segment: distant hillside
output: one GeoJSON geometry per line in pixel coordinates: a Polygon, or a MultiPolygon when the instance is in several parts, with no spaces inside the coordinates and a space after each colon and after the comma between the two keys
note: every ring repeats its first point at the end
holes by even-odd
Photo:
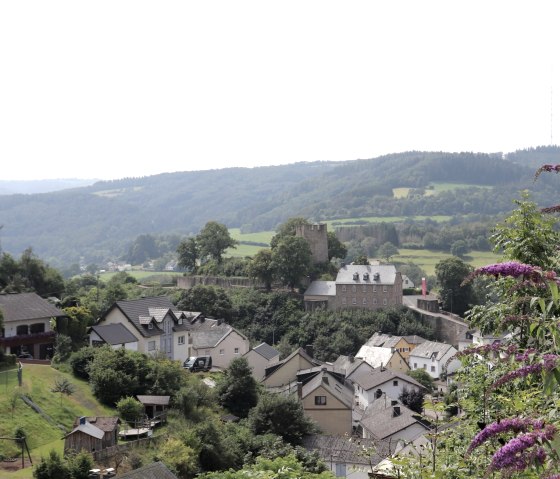
{"type": "Polygon", "coordinates": [[[371,159],[342,162],[317,162],[257,168],[241,168],[164,174],[147,177],[98,182],[91,186],[43,194],[0,196],[0,239],[3,250],[19,255],[24,248],[32,246],[35,252],[55,266],[77,262],[81,256],[88,262],[97,262],[121,256],[130,242],[140,234],[195,233],[209,220],[216,220],[245,231],[271,230],[290,216],[301,215],[313,220],[374,216],[494,214],[511,210],[513,198],[518,197],[519,190],[526,188],[534,190],[536,199],[546,201],[546,197],[557,191],[557,185],[549,175],[542,175],[537,184],[533,183],[534,167],[514,163],[497,154],[446,153],[442,152],[408,152],[371,159]],[[467,187],[423,194],[433,183],[472,185],[467,187]],[[393,197],[393,188],[411,188],[408,197],[400,198],[393,197]]]}
{"type": "Polygon", "coordinates": [[[52,192],[73,188],[88,186],[96,182],[98,180],[90,179],[54,179],[52,180],[0,180],[0,195],[23,194],[32,194],[52,192]]]}

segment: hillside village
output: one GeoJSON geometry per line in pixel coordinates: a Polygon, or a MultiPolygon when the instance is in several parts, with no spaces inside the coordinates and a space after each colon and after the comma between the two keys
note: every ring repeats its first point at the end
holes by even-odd
{"type": "MultiPolygon", "coordinates": [[[[555,477],[559,464],[554,440],[559,419],[551,406],[557,399],[559,383],[556,349],[559,305],[556,273],[559,237],[553,220],[526,199],[496,231],[493,240],[502,246],[503,262],[473,270],[456,256],[438,263],[436,290],[428,290],[425,277],[415,282],[390,262],[391,251],[379,259],[357,254],[355,261],[345,262],[346,246],[322,224],[295,217],[280,226],[268,249],[263,249],[243,266],[249,276],[234,280],[223,272],[240,264],[223,258],[226,248],[236,247],[225,226],[214,221],[178,245],[178,263],[188,271],[173,287],[144,288],[125,272],[101,288],[98,277],[82,275],[66,281],[29,251],[19,261],[2,254],[0,308],[2,327],[0,342],[6,409],[11,405],[11,421],[5,418],[0,457],[9,465],[21,460],[30,477],[220,478],[288,468],[297,476],[371,478],[428,477],[435,471],[453,471],[453,477],[501,471],[509,478],[514,470],[537,471],[528,477],[555,477]],[[35,439],[17,422],[25,410],[59,431],[56,439],[37,457],[35,439]],[[49,391],[59,395],[56,422],[45,392],[29,391],[41,370],[59,372],[49,391]],[[66,414],[77,386],[86,388],[100,414],[81,405],[80,413],[66,414]],[[491,457],[470,457],[471,451],[494,435],[506,433],[491,457]],[[508,458],[502,458],[521,433],[524,443],[508,458]],[[493,292],[488,303],[476,292],[483,289],[493,292]],[[66,295],[52,296],[54,287],[64,287],[66,295]]],[[[538,173],[560,171],[554,165],[545,165],[538,173]]],[[[0,467],[11,478],[10,467],[0,467]]]]}

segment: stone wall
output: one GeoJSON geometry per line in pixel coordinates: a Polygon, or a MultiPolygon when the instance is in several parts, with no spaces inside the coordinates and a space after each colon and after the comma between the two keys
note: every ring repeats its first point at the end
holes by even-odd
{"type": "Polygon", "coordinates": [[[220,287],[226,289],[238,287],[247,287],[263,288],[264,284],[250,278],[236,277],[232,277],[202,276],[182,276],[177,278],[177,287],[181,289],[190,289],[197,285],[211,285],[220,287]]]}

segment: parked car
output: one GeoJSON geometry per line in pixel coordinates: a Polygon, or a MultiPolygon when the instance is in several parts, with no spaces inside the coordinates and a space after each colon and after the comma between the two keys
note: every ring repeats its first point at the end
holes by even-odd
{"type": "Polygon", "coordinates": [[[190,370],[191,372],[204,371],[209,371],[212,366],[212,356],[199,356],[197,357],[190,357],[184,362],[183,367],[190,370]]]}
{"type": "Polygon", "coordinates": [[[22,359],[33,359],[33,355],[29,353],[20,353],[17,357],[17,358],[22,359]]]}

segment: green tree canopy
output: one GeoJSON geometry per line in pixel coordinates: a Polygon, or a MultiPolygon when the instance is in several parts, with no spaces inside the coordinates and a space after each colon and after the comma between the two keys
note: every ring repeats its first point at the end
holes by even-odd
{"type": "Polygon", "coordinates": [[[220,403],[233,414],[243,418],[248,416],[250,410],[257,404],[258,400],[257,384],[253,376],[246,358],[241,357],[233,360],[224,372],[224,376],[218,387],[217,393],[220,403]]]}
{"type": "Polygon", "coordinates": [[[201,312],[207,316],[229,320],[232,316],[232,305],[230,300],[223,288],[203,285],[197,285],[188,290],[182,291],[181,295],[177,303],[177,307],[181,310],[186,311],[197,311],[201,312]]]}
{"type": "Polygon", "coordinates": [[[468,310],[474,298],[474,292],[471,283],[463,284],[463,282],[472,271],[472,267],[456,257],[452,257],[441,261],[435,265],[435,269],[437,281],[440,289],[439,293],[445,310],[461,315],[468,310]]]}
{"type": "Polygon", "coordinates": [[[189,271],[195,271],[199,257],[199,248],[195,237],[190,237],[181,241],[177,248],[178,259],[178,263],[180,267],[187,269],[189,271]]]}
{"type": "Polygon", "coordinates": [[[197,243],[199,247],[201,257],[209,257],[220,263],[222,260],[222,256],[226,249],[236,247],[237,243],[230,235],[226,226],[215,221],[208,221],[197,237],[197,243]]]}
{"type": "Polygon", "coordinates": [[[399,254],[399,250],[398,249],[393,243],[389,242],[385,242],[378,248],[377,255],[389,262],[391,258],[391,257],[399,254]]]}
{"type": "Polygon", "coordinates": [[[291,288],[298,286],[302,277],[306,276],[310,272],[312,255],[310,247],[308,243],[304,238],[292,236],[285,236],[273,249],[273,266],[280,281],[291,288]]]}
{"type": "Polygon", "coordinates": [[[312,421],[306,416],[300,403],[293,398],[284,396],[279,394],[264,394],[260,396],[258,404],[251,411],[249,415],[249,424],[254,434],[263,434],[270,433],[278,435],[291,444],[300,444],[304,435],[310,434],[316,431],[316,427],[312,421]]]}
{"type": "Polygon", "coordinates": [[[296,232],[296,227],[302,225],[306,225],[310,224],[308,220],[302,217],[294,217],[289,219],[280,225],[276,230],[276,235],[273,236],[270,243],[272,249],[276,248],[279,242],[285,238],[289,236],[295,236],[296,232]]]}
{"type": "Polygon", "coordinates": [[[343,242],[339,240],[334,232],[328,230],[327,234],[328,252],[328,257],[330,261],[333,258],[337,258],[344,259],[347,253],[347,249],[343,242]]]}
{"type": "Polygon", "coordinates": [[[272,251],[268,249],[260,249],[253,258],[248,269],[249,276],[263,282],[267,290],[270,290],[275,274],[272,251]]]}

